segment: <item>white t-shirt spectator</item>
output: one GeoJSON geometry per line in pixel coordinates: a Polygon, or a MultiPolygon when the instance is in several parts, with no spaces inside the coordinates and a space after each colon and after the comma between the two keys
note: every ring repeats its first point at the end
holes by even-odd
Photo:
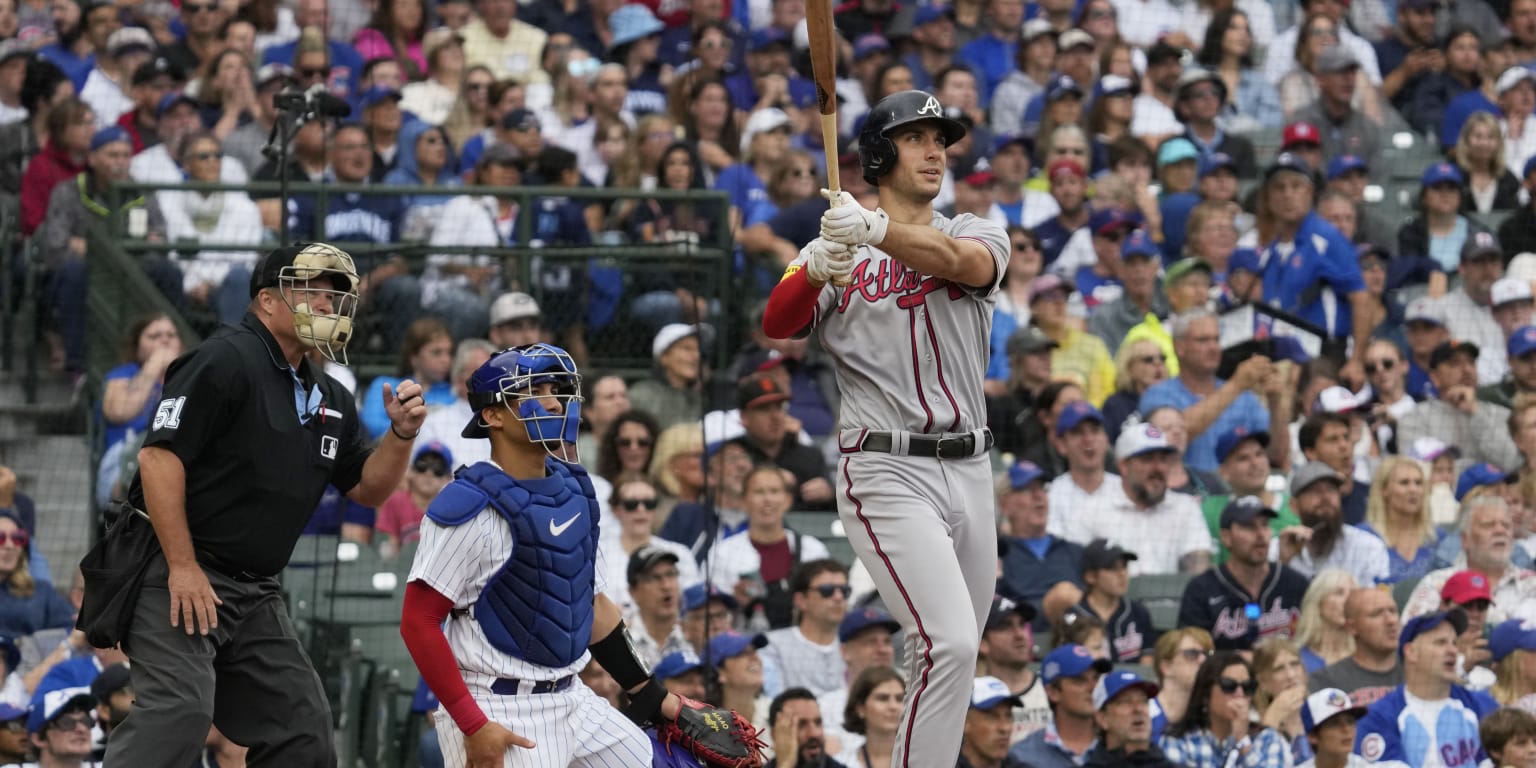
{"type": "MultiPolygon", "coordinates": [[[[605,557],[607,588],[604,593],[627,615],[635,607],[628,588],[627,569],[630,557],[623,550],[616,532],[610,536],[606,533],[608,529],[618,529],[611,517],[604,521],[605,514],[600,513],[600,533],[599,548],[605,550],[605,557]]],[[[645,546],[658,548],[678,556],[677,568],[680,592],[700,583],[702,578],[694,556],[685,546],[653,535],[645,546]]]]}
{"type": "MultiPolygon", "coordinates": [[[[719,590],[731,593],[742,577],[759,573],[761,566],[760,557],[748,534],[744,533],[721,540],[715,545],[707,562],[709,582],[719,590]]],[[[788,530],[792,550],[798,548],[796,563],[826,558],[830,556],[826,546],[816,538],[788,530]]]]}
{"type": "Polygon", "coordinates": [[[1047,527],[1049,534],[1064,538],[1069,518],[1082,516],[1085,511],[1104,509],[1124,498],[1121,488],[1121,478],[1116,474],[1106,472],[1099,487],[1090,492],[1076,484],[1069,473],[1064,473],[1051,482],[1048,488],[1048,508],[1050,512],[1047,527]]]}
{"type": "MultiPolygon", "coordinates": [[[[1328,556],[1319,561],[1314,560],[1311,550],[1305,548],[1295,557],[1285,564],[1309,579],[1315,577],[1318,572],[1330,568],[1337,568],[1349,572],[1361,586],[1375,586],[1386,582],[1389,577],[1389,561],[1385,546],[1379,538],[1351,525],[1344,525],[1341,536],[1328,556]]],[[[1269,554],[1271,561],[1279,561],[1279,537],[1271,539],[1269,554]]]]}
{"type": "Polygon", "coordinates": [[[1172,109],[1148,93],[1142,93],[1133,100],[1133,114],[1130,130],[1131,134],[1136,137],[1173,135],[1183,133],[1185,129],[1175,116],[1172,109]]]}
{"type": "Polygon", "coordinates": [[[1137,555],[1139,559],[1129,562],[1130,577],[1146,574],[1171,574],[1179,572],[1179,560],[1186,555],[1197,552],[1211,553],[1211,536],[1198,501],[1187,494],[1167,492],[1161,502],[1149,509],[1138,509],[1123,491],[1117,480],[1104,495],[1106,501],[1092,507],[1074,506],[1059,508],[1052,504],[1052,521],[1056,520],[1055,511],[1066,511],[1061,524],[1061,538],[1085,545],[1098,537],[1137,555]]]}
{"type": "Polygon", "coordinates": [[[769,644],[758,652],[764,668],[764,692],[771,697],[790,687],[805,687],[818,696],[846,687],[846,664],[842,658],[840,643],[835,640],[827,645],[817,644],[805,637],[797,625],[766,632],[769,644]]]}

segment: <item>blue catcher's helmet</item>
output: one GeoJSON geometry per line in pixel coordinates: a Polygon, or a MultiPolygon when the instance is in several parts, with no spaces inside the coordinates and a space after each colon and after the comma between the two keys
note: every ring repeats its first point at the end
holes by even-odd
{"type": "Polygon", "coordinates": [[[573,359],[564,349],[548,344],[537,344],[510,348],[497,353],[472,374],[467,384],[467,399],[475,414],[461,433],[464,438],[489,438],[488,426],[481,418],[482,409],[501,404],[525,425],[530,441],[545,444],[546,448],[557,447],[564,443],[575,443],[580,420],[581,378],[573,359]],[[563,414],[551,413],[540,400],[545,397],[559,398],[563,406],[563,414]],[[541,397],[534,394],[535,386],[553,384],[552,391],[541,397]]]}

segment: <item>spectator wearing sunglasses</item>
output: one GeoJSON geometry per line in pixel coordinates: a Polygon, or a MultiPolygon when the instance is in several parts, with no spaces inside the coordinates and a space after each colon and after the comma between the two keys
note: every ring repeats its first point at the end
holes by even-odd
{"type": "Polygon", "coordinates": [[[28,545],[31,538],[19,517],[9,510],[0,510],[0,634],[16,637],[30,635],[41,629],[70,629],[74,622],[74,609],[53,587],[46,573],[35,576],[29,567],[28,545]]]}
{"type": "Polygon", "coordinates": [[[610,514],[604,517],[599,549],[603,552],[598,561],[607,567],[607,594],[622,611],[628,612],[635,607],[628,585],[625,569],[632,555],[646,547],[675,556],[680,591],[701,583],[701,575],[692,553],[686,546],[662,538],[652,533],[660,498],[656,487],[644,474],[626,473],[615,482],[608,503],[610,514]]]}
{"type": "Polygon", "coordinates": [[[428,442],[417,448],[405,476],[404,487],[394,492],[379,508],[375,529],[385,536],[380,548],[387,559],[398,554],[403,544],[418,541],[420,524],[428,505],[450,481],[454,466],[452,453],[446,445],[438,442],[428,442]]]}
{"type": "Polygon", "coordinates": [[[1222,651],[1209,656],[1197,672],[1189,704],[1183,718],[1169,726],[1162,739],[1161,745],[1170,762],[1189,768],[1288,768],[1293,764],[1283,736],[1269,727],[1252,728],[1250,724],[1251,700],[1258,686],[1248,662],[1235,652],[1222,651]]]}
{"type": "Polygon", "coordinates": [[[95,723],[96,699],[85,686],[50,691],[36,699],[27,720],[27,729],[38,757],[37,765],[63,768],[67,766],[84,766],[92,753],[92,733],[95,723]]]}
{"type": "Polygon", "coordinates": [[[848,600],[851,594],[846,567],[832,558],[806,561],[796,567],[789,581],[789,588],[796,624],[767,633],[768,645],[759,653],[763,664],[765,694],[772,695],[789,688],[804,687],[819,696],[846,686],[846,663],[841,654],[838,630],[848,610],[848,600]]]}

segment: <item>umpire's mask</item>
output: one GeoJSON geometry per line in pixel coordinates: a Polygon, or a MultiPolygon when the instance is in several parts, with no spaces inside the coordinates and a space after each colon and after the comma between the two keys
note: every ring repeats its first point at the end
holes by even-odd
{"type": "Polygon", "coordinates": [[[358,293],[359,277],[352,258],[349,254],[329,244],[313,243],[304,246],[293,257],[291,264],[280,268],[278,282],[279,292],[293,313],[297,338],[305,346],[319,350],[327,359],[343,365],[347,364],[345,347],[353,334],[355,316],[359,300],[358,293]]]}

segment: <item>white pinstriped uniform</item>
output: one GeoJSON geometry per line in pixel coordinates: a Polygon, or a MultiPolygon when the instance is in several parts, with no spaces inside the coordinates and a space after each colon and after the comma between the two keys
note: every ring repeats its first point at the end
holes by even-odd
{"type": "MultiPolygon", "coordinates": [[[[590,658],[587,652],[571,664],[560,668],[542,667],[499,651],[488,641],[480,623],[468,615],[449,617],[444,633],[472,697],[490,720],[534,741],[535,749],[511,748],[504,764],[508,768],[634,768],[651,765],[651,741],[633,722],[577,679],[563,692],[508,696],[491,693],[490,686],[499,678],[533,681],[555,680],[579,672],[590,658]]],[[[510,525],[490,507],[459,526],[447,527],[423,518],[420,543],[409,575],[449,598],[456,610],[472,608],[491,577],[511,558],[513,543],[510,525]]],[[[452,718],[440,709],[435,721],[446,766],[465,766],[464,738],[452,718]]],[[[597,547],[596,591],[605,587],[602,547],[597,547]]]]}

